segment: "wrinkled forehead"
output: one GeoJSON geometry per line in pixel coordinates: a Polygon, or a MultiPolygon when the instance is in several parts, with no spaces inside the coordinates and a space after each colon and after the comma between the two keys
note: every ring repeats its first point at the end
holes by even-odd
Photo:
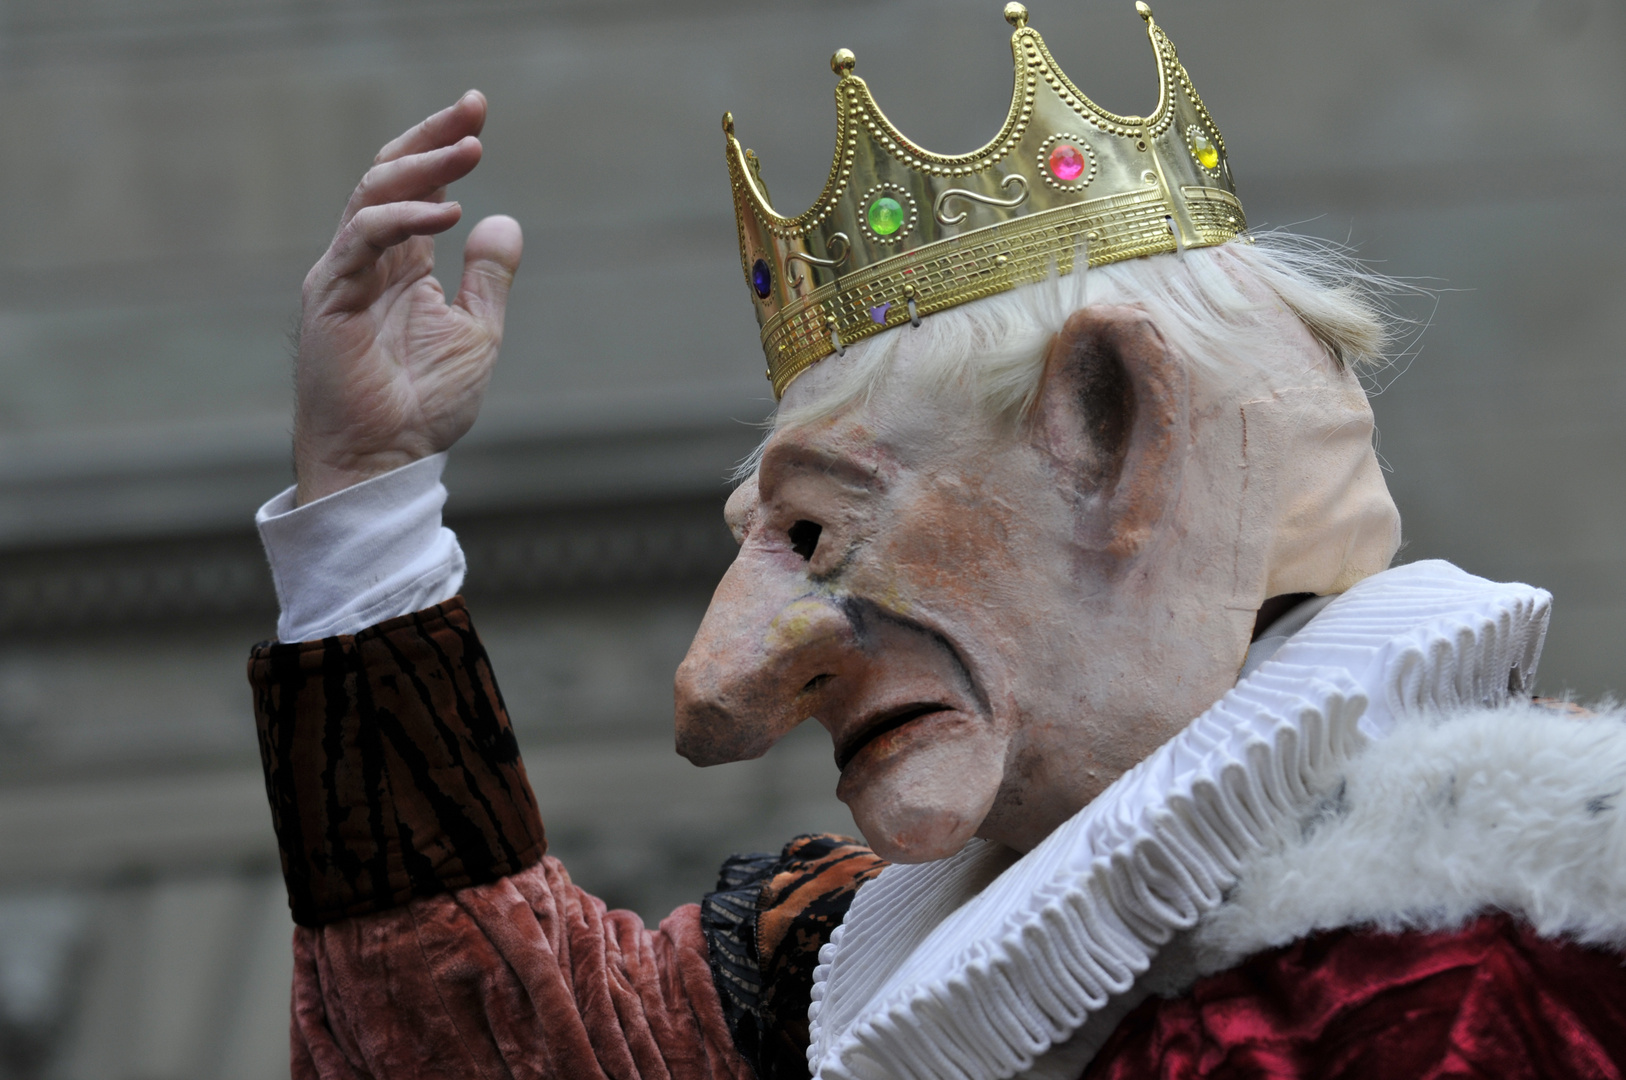
{"type": "Polygon", "coordinates": [[[793,475],[810,474],[828,478],[844,485],[879,490],[904,466],[889,439],[880,436],[856,409],[850,408],[833,416],[780,428],[773,433],[763,453],[759,470],[760,483],[771,486],[793,475]]]}
{"type": "Polygon", "coordinates": [[[861,485],[880,492],[907,471],[954,469],[980,471],[989,449],[988,435],[976,412],[951,391],[892,382],[871,397],[845,401],[830,414],[792,415],[773,430],[762,452],[758,471],[762,484],[771,486],[790,473],[816,472],[848,486],[861,485]]]}

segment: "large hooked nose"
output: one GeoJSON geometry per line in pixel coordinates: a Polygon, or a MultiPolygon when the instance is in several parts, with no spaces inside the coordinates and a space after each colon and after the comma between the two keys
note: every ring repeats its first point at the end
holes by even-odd
{"type": "Polygon", "coordinates": [[[746,543],[720,583],[695,638],[675,677],[677,751],[698,766],[758,757],[813,712],[819,689],[853,652],[855,627],[834,601],[810,591],[806,575],[786,563],[784,554],[746,543]]]}

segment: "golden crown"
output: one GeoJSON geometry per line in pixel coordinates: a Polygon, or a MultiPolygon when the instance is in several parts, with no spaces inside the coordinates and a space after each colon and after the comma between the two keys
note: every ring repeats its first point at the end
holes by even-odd
{"type": "Polygon", "coordinates": [[[773,211],[755,152],[741,149],[730,113],[722,120],[745,276],[754,302],[775,397],[804,369],[857,339],[1057,273],[1070,273],[1081,255],[1091,267],[1146,255],[1224,243],[1246,229],[1221,136],[1147,4],[1136,2],[1160,68],[1157,108],[1147,117],[1119,116],[1094,105],[1059,69],[1020,3],[1006,4],[1016,71],[1010,112],[1000,132],[981,149],[958,157],[930,153],[903,136],[880,111],[846,48],[833,55],[838,120],[835,159],[822,193],[809,210],[793,219],[773,211]]]}

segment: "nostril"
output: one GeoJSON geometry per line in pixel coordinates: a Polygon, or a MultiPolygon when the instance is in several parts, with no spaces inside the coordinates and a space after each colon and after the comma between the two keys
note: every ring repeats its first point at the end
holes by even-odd
{"type": "Polygon", "coordinates": [[[799,520],[792,525],[787,532],[793,550],[805,560],[810,561],[816,549],[823,527],[813,521],[799,520]]]}
{"type": "Polygon", "coordinates": [[[835,676],[827,673],[816,676],[807,682],[801,691],[803,694],[814,691],[820,688],[835,676]]]}

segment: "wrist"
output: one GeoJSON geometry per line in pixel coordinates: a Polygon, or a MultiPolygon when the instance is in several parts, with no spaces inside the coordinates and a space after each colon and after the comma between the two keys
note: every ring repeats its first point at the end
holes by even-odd
{"type": "Polygon", "coordinates": [[[432,455],[432,450],[420,453],[396,449],[361,455],[352,455],[341,461],[335,462],[295,452],[295,506],[303,506],[432,455]]]}

